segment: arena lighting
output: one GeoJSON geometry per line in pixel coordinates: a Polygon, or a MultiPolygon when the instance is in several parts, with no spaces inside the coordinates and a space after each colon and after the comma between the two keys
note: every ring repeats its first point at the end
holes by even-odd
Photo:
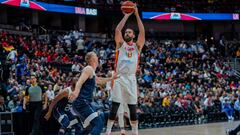
{"type": "Polygon", "coordinates": [[[28,0],[0,0],[0,4],[8,5],[12,6],[16,6],[21,7],[33,9],[43,11],[55,12],[64,13],[77,14],[86,15],[97,16],[98,14],[98,13],[97,9],[90,8],[78,7],[70,6],[55,4],[50,4],[43,2],[39,2],[28,0]]]}
{"type": "Polygon", "coordinates": [[[160,20],[172,20],[189,21],[207,20],[239,20],[239,14],[231,13],[174,13],[156,12],[142,12],[142,17],[143,19],[160,20]]]}

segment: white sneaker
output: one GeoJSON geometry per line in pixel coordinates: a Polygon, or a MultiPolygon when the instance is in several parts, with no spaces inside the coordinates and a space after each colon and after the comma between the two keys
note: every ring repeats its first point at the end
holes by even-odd
{"type": "Polygon", "coordinates": [[[121,130],[120,133],[120,135],[126,135],[126,134],[125,130],[121,130]]]}

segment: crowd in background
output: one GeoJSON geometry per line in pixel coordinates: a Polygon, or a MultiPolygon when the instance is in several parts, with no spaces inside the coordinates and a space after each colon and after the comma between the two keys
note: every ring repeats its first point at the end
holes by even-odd
{"type": "MultiPolygon", "coordinates": [[[[137,75],[139,89],[138,104],[138,113],[142,114],[154,111],[153,108],[166,108],[172,110],[180,109],[187,110],[191,109],[196,113],[203,115],[207,114],[211,109],[217,109],[222,112],[225,112],[228,119],[233,120],[233,115],[234,109],[240,112],[240,81],[236,78],[234,70],[226,62],[229,60],[224,56],[221,45],[217,43],[210,44],[202,40],[189,41],[179,40],[166,40],[148,39],[146,42],[141,54],[141,60],[139,69],[137,75]]],[[[98,55],[100,64],[97,70],[98,76],[107,76],[109,72],[114,70],[115,50],[115,45],[114,41],[102,42],[91,40],[84,36],[84,33],[80,31],[73,31],[66,34],[62,34],[54,35],[49,38],[43,38],[31,36],[13,35],[2,32],[0,36],[0,58],[2,65],[9,65],[8,71],[4,71],[1,67],[0,107],[0,111],[23,112],[29,109],[28,104],[24,102],[24,96],[30,96],[28,90],[33,84],[33,75],[37,80],[37,85],[41,88],[44,98],[42,98],[43,106],[44,110],[58,92],[71,85],[71,79],[81,73],[81,69],[87,64],[84,61],[84,55],[89,51],[95,51],[98,55]],[[48,100],[44,100],[46,96],[48,100]]],[[[110,97],[111,84],[100,86],[94,94],[94,100],[104,111],[108,111],[110,104],[110,97]]],[[[235,57],[240,57],[240,49],[234,50],[235,57]]]]}

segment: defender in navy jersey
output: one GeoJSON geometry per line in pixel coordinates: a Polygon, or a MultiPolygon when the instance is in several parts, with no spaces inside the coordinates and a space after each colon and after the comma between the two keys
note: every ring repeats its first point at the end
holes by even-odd
{"type": "Polygon", "coordinates": [[[91,133],[91,135],[100,135],[103,127],[103,121],[99,115],[96,110],[91,104],[93,100],[93,91],[95,90],[96,84],[103,84],[109,81],[111,81],[117,78],[117,74],[115,74],[110,78],[104,78],[98,77],[95,75],[95,71],[98,66],[98,58],[95,52],[90,52],[86,54],[85,59],[88,65],[84,68],[80,77],[76,85],[74,92],[72,92],[69,98],[69,99],[73,101],[73,108],[80,118],[83,123],[83,127],[87,130],[88,133],[91,133]]]}
{"type": "Polygon", "coordinates": [[[75,129],[75,135],[84,135],[81,124],[76,117],[72,114],[71,110],[72,104],[68,99],[69,95],[72,93],[72,89],[74,89],[77,81],[77,79],[73,79],[72,84],[72,86],[68,87],[59,93],[53,100],[50,105],[47,113],[44,118],[47,120],[51,117],[52,112],[55,119],[60,123],[61,127],[59,130],[59,131],[58,135],[64,135],[66,131],[66,129],[73,128],[75,129]]]}

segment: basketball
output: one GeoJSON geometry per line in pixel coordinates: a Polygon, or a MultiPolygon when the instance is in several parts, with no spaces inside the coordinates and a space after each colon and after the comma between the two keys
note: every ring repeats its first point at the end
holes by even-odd
{"type": "Polygon", "coordinates": [[[135,3],[134,3],[130,1],[127,1],[123,2],[121,6],[121,10],[125,13],[130,13],[134,12],[135,3]]]}

